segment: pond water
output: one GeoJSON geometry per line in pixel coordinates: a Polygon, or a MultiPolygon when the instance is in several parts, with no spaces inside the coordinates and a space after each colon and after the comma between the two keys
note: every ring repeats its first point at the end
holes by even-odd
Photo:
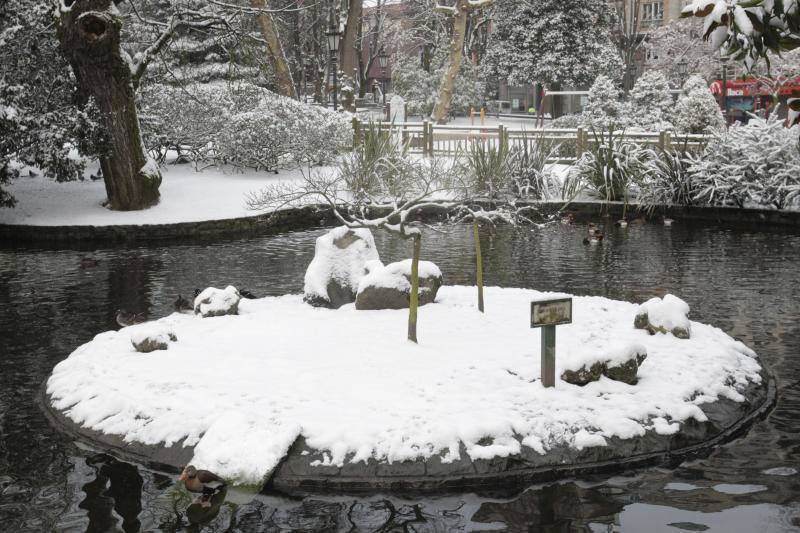
{"type": "MultiPolygon", "coordinates": [[[[651,224],[609,229],[603,246],[583,246],[585,226],[554,223],[540,228],[504,229],[483,237],[486,284],[564,291],[640,302],[671,291],[690,302],[693,319],[715,324],[755,349],[774,371],[779,381],[779,402],[767,419],[756,424],[748,435],[719,448],[706,458],[685,462],[674,468],[646,468],[611,477],[598,476],[536,486],[511,494],[470,494],[420,498],[379,495],[363,498],[341,496],[291,499],[275,495],[230,494],[216,517],[201,525],[193,524],[172,490],[176,478],[81,447],[51,428],[35,402],[40,386],[56,363],[101,331],[113,328],[116,308],[158,316],[170,313],[178,293],[189,295],[195,287],[236,285],[262,296],[299,292],[320,229],[244,240],[135,248],[53,250],[0,248],[0,531],[18,532],[63,531],[424,531],[675,532],[679,531],[764,532],[800,531],[800,234],[779,230],[758,230],[680,223],[670,228],[651,224]],[[97,266],[81,269],[81,258],[88,255],[99,260],[97,266]]],[[[439,226],[426,233],[422,257],[439,263],[448,284],[473,284],[471,226],[439,226]]],[[[410,256],[409,244],[378,233],[376,239],[383,261],[410,256]]]]}

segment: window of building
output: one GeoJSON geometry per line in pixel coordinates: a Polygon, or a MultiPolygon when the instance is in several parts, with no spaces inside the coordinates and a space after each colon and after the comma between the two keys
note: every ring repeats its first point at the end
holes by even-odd
{"type": "Polygon", "coordinates": [[[642,20],[645,22],[655,22],[663,20],[663,0],[658,2],[647,2],[642,4],[642,20]]]}

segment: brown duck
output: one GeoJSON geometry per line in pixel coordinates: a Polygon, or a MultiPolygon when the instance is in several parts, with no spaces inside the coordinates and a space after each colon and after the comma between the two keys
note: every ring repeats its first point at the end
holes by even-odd
{"type": "Polygon", "coordinates": [[[215,474],[207,470],[197,470],[194,466],[190,465],[184,469],[179,478],[184,484],[187,490],[194,493],[200,493],[200,503],[202,507],[210,507],[212,497],[226,487],[226,482],[221,478],[215,474]]]}

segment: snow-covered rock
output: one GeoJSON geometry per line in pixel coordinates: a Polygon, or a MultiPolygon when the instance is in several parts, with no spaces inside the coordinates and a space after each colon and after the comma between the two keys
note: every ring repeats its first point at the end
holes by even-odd
{"type": "Polygon", "coordinates": [[[200,293],[194,300],[194,312],[203,316],[204,318],[228,315],[234,315],[238,314],[238,308],[241,296],[236,288],[232,286],[229,286],[224,289],[220,289],[212,287],[207,288],[200,293]]]}
{"type": "Polygon", "coordinates": [[[170,342],[177,342],[177,336],[169,328],[147,325],[136,327],[130,336],[131,343],[138,353],[148,353],[158,350],[167,350],[170,342]]]}
{"type": "Polygon", "coordinates": [[[372,233],[367,229],[350,229],[342,225],[316,239],[315,254],[305,274],[304,293],[304,301],[316,307],[338,308],[345,304],[354,302],[359,284],[366,271],[366,262],[379,260],[372,233]]]}
{"type": "MultiPolygon", "coordinates": [[[[384,266],[374,263],[368,264],[368,273],[360,281],[355,302],[356,309],[363,310],[394,309],[408,308],[411,289],[411,258],[384,266]]],[[[419,285],[419,306],[434,302],[437,293],[442,284],[443,279],[441,271],[434,263],[427,261],[420,261],[418,269],[419,285]]]]}
{"type": "Polygon", "coordinates": [[[561,379],[571,384],[583,386],[604,376],[616,381],[621,381],[632,385],[638,383],[637,373],[640,366],[647,357],[647,350],[642,344],[632,343],[613,349],[606,354],[581,364],[582,359],[573,359],[568,367],[561,373],[561,379]]]}
{"type": "Polygon", "coordinates": [[[688,316],[690,309],[689,305],[679,298],[671,294],[667,294],[661,299],[657,297],[651,299],[644,303],[638,308],[634,322],[634,327],[638,329],[645,329],[652,335],[659,333],[672,333],[676,338],[689,339],[691,332],[691,328],[688,316]]]}

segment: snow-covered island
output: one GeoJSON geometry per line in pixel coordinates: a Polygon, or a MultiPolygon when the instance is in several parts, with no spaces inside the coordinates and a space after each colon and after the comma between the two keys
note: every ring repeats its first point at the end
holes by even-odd
{"type": "Polygon", "coordinates": [[[573,324],[557,327],[557,376],[600,361],[608,361],[647,351],[634,385],[602,376],[581,387],[558,379],[555,388],[544,388],[539,381],[539,330],[529,328],[530,301],[558,295],[531,290],[487,287],[487,313],[477,312],[475,287],[441,286],[435,302],[419,308],[420,344],[405,340],[405,309],[358,310],[353,302],[334,309],[312,307],[298,294],[239,301],[236,314],[204,318],[199,314],[176,313],[155,321],[99,334],[56,366],[46,385],[46,405],[63,426],[92,435],[95,442],[112,439],[123,456],[127,445],[146,450],[172,449],[176,458],[215,472],[240,484],[260,484],[268,480],[283,488],[314,487],[389,488],[466,486],[549,471],[571,475],[582,468],[668,454],[718,438],[767,403],[768,377],[753,351],[713,326],[692,322],[688,340],[633,327],[639,308],[636,304],[597,297],[574,297],[573,324]],[[151,333],[176,339],[149,353],[139,353],[131,343],[151,333]]]}

